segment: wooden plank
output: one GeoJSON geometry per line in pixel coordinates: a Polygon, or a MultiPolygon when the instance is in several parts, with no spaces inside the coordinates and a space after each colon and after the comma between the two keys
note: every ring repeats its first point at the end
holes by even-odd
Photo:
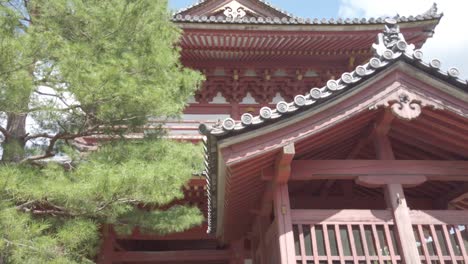
{"type": "Polygon", "coordinates": [[[136,251],[118,252],[114,253],[113,260],[117,262],[166,262],[177,261],[181,262],[198,261],[228,261],[231,257],[231,250],[183,250],[181,251],[172,251],[152,252],[136,251]]]}
{"type": "Polygon", "coordinates": [[[384,230],[386,239],[388,246],[391,259],[392,264],[397,264],[395,250],[393,247],[393,242],[392,238],[388,224],[384,224],[384,230]]]}
{"type": "Polygon", "coordinates": [[[383,264],[383,259],[381,249],[382,249],[382,245],[380,245],[380,239],[379,239],[377,231],[376,226],[377,225],[373,224],[371,226],[372,231],[372,235],[374,239],[375,243],[375,247],[377,252],[378,259],[380,264],[383,264]]]}
{"type": "Polygon", "coordinates": [[[392,213],[388,210],[320,210],[312,210],[292,209],[291,212],[291,217],[294,224],[303,223],[346,223],[344,224],[353,223],[370,223],[374,222],[383,223],[393,223],[392,213]]]}
{"type": "Polygon", "coordinates": [[[300,252],[301,256],[301,260],[302,264],[307,264],[306,261],[305,246],[304,239],[303,228],[301,224],[298,225],[299,238],[300,252]]]}
{"type": "Polygon", "coordinates": [[[348,224],[345,226],[347,226],[348,236],[350,241],[349,241],[351,249],[351,251],[353,258],[353,264],[359,264],[357,254],[356,245],[354,236],[352,228],[352,225],[348,224]]]}
{"type": "Polygon", "coordinates": [[[417,228],[420,239],[422,245],[423,251],[424,257],[425,255],[426,263],[428,264],[432,262],[431,259],[429,252],[424,234],[422,227],[422,225],[417,225],[417,228]]]}
{"type": "Polygon", "coordinates": [[[450,239],[450,235],[447,229],[447,225],[442,225],[442,229],[444,236],[446,244],[446,245],[448,248],[449,254],[451,258],[452,262],[456,263],[456,258],[454,252],[454,247],[453,247],[450,239]]]}
{"type": "Polygon", "coordinates": [[[372,176],[384,178],[391,178],[392,175],[400,177],[424,176],[431,180],[451,181],[453,180],[468,181],[468,161],[445,161],[411,160],[293,160],[291,166],[291,173],[290,180],[308,180],[331,179],[355,179],[359,176],[372,176]]]}
{"type": "Polygon", "coordinates": [[[366,262],[366,264],[370,264],[370,257],[369,252],[368,245],[364,228],[364,225],[362,224],[360,224],[359,227],[361,239],[363,241],[361,241],[363,248],[365,256],[366,262]]]}
{"type": "Polygon", "coordinates": [[[432,238],[434,242],[438,258],[439,258],[440,263],[444,263],[443,259],[444,259],[441,248],[441,246],[438,239],[437,234],[435,230],[434,225],[429,225],[429,226],[431,233],[432,238]]]}
{"type": "Polygon", "coordinates": [[[332,261],[331,250],[330,246],[330,242],[328,233],[328,229],[326,224],[322,224],[323,235],[325,244],[326,255],[328,264],[333,264],[332,261]]]}
{"type": "Polygon", "coordinates": [[[468,223],[468,211],[454,210],[411,210],[409,213],[411,220],[412,224],[428,224],[437,225],[450,224],[454,225],[459,224],[464,224],[468,223]]]}
{"type": "MultiPolygon", "coordinates": [[[[464,243],[463,238],[459,229],[458,230],[458,226],[454,226],[455,231],[457,240],[463,257],[463,261],[464,259],[465,263],[468,263],[468,255],[465,249],[465,247],[464,243]]],[[[466,229],[466,226],[465,227],[466,229]]]]}
{"type": "Polygon", "coordinates": [[[340,262],[341,264],[345,264],[344,259],[344,255],[343,251],[342,240],[340,232],[339,225],[337,224],[334,225],[335,229],[335,234],[337,245],[338,253],[340,258],[340,262]]]}
{"type": "Polygon", "coordinates": [[[319,263],[318,248],[318,247],[315,230],[315,225],[311,225],[310,230],[311,234],[312,246],[312,250],[314,261],[314,263],[319,263]]]}
{"type": "Polygon", "coordinates": [[[292,227],[291,215],[291,211],[289,199],[289,195],[288,188],[287,184],[282,184],[278,186],[275,195],[274,203],[275,211],[275,217],[277,224],[277,235],[279,242],[279,248],[281,263],[284,264],[296,264],[295,250],[294,245],[294,239],[292,227]]]}

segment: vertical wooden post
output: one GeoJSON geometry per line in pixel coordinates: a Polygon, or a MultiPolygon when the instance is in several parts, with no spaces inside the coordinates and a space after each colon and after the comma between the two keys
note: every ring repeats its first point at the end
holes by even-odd
{"type": "Polygon", "coordinates": [[[231,258],[229,262],[229,264],[244,264],[244,257],[245,259],[244,252],[244,239],[242,239],[235,241],[231,242],[231,258]]]}
{"type": "Polygon", "coordinates": [[[115,240],[114,234],[112,229],[113,228],[108,225],[104,225],[102,233],[103,233],[102,245],[101,246],[101,251],[98,258],[98,264],[112,264],[113,262],[112,257],[113,259],[114,245],[114,238],[115,240]]]}
{"type": "MultiPolygon", "coordinates": [[[[419,253],[417,249],[416,241],[413,230],[409,212],[404,193],[403,186],[398,183],[393,183],[384,185],[385,198],[388,207],[392,209],[397,233],[399,239],[400,251],[402,255],[402,258],[406,264],[421,264],[419,253]]],[[[395,159],[390,142],[386,134],[380,133],[376,133],[374,140],[377,157],[382,160],[393,160],[395,159]]]]}
{"type": "Polygon", "coordinates": [[[270,223],[268,218],[269,217],[260,215],[259,218],[259,222],[260,244],[260,258],[261,264],[267,264],[268,260],[267,255],[266,257],[267,252],[265,240],[265,237],[270,223]]]}
{"type": "Polygon", "coordinates": [[[288,188],[287,184],[284,183],[279,185],[275,192],[274,201],[275,216],[276,220],[275,221],[277,225],[279,245],[279,249],[281,264],[296,264],[293,230],[292,226],[291,213],[288,188]]]}

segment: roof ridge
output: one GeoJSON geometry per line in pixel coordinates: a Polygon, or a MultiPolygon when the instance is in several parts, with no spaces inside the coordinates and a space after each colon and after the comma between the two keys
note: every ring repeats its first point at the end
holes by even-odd
{"type": "MultiPolygon", "coordinates": [[[[248,24],[298,24],[302,25],[313,24],[331,25],[336,24],[340,25],[351,24],[383,24],[386,17],[385,16],[374,18],[375,17],[365,18],[321,18],[323,19],[315,18],[304,18],[295,16],[290,18],[284,17],[283,18],[277,17],[250,17],[246,16],[242,18],[238,18],[234,19],[230,17],[217,16],[198,16],[184,15],[178,13],[173,16],[173,22],[180,22],[217,23],[225,23],[248,24]]],[[[425,14],[413,16],[393,16],[399,23],[439,19],[444,15],[441,13],[434,14],[425,14]]]]}
{"type": "Polygon", "coordinates": [[[441,65],[441,61],[437,59],[433,59],[429,62],[422,61],[423,53],[421,50],[415,50],[415,46],[406,42],[404,36],[400,31],[396,19],[388,18],[385,21],[385,29],[383,33],[379,33],[377,39],[377,43],[372,44],[375,54],[366,64],[357,66],[354,71],[343,73],[339,79],[327,81],[326,85],[320,88],[312,88],[309,93],[305,94],[296,95],[293,102],[289,102],[282,101],[277,104],[275,110],[268,107],[262,107],[257,116],[247,113],[243,114],[239,122],[229,117],[216,125],[209,127],[204,124],[200,125],[200,132],[205,135],[221,136],[226,135],[232,132],[238,132],[249,127],[253,127],[298,111],[310,107],[340,91],[350,87],[355,84],[374,75],[382,69],[387,67],[397,60],[402,59],[409,60],[416,63],[419,67],[429,70],[440,77],[450,80],[453,84],[461,86],[465,89],[468,88],[468,84],[467,80],[459,78],[460,72],[457,68],[453,67],[446,71],[440,69],[441,65]]]}
{"type": "MultiPolygon", "coordinates": [[[[278,12],[290,17],[298,17],[294,15],[283,9],[281,9],[275,6],[269,2],[264,0],[255,0],[278,12]]],[[[195,3],[191,5],[184,8],[182,8],[176,11],[173,15],[174,17],[184,12],[197,7],[211,0],[200,0],[195,3]]]]}

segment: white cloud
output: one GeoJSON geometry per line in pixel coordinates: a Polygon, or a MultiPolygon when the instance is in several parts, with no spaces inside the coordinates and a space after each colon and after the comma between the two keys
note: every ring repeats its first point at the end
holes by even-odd
{"type": "MultiPolygon", "coordinates": [[[[425,60],[429,60],[433,58],[437,58],[441,60],[443,64],[443,68],[456,67],[460,69],[463,76],[468,77],[468,17],[467,13],[468,7],[468,1],[464,0],[445,0],[437,2],[439,11],[445,13],[440,23],[435,30],[435,35],[427,41],[423,48],[425,60]]],[[[387,1],[365,0],[341,0],[339,14],[342,17],[369,17],[392,16],[398,14],[403,16],[416,15],[423,13],[431,7],[433,0],[397,0],[387,1]]]]}

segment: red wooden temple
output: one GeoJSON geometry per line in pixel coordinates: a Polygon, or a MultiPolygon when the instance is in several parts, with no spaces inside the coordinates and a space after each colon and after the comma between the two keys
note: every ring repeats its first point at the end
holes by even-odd
{"type": "Polygon", "coordinates": [[[185,202],[198,205],[206,215],[206,223],[202,226],[180,233],[164,236],[146,235],[136,231],[128,237],[117,236],[112,232],[106,233],[100,263],[276,264],[326,264],[468,263],[468,194],[468,84],[456,68],[442,69],[439,59],[425,60],[420,49],[427,38],[431,37],[441,17],[435,6],[421,15],[405,17],[366,19],[307,19],[299,18],[259,0],[205,0],[175,14],[173,20],[184,30],[181,42],[182,61],[185,66],[201,70],[206,76],[206,81],[190,102],[182,118],[166,123],[171,138],[196,142],[203,140],[206,146],[206,169],[203,176],[193,178],[185,189],[185,202]]]}

